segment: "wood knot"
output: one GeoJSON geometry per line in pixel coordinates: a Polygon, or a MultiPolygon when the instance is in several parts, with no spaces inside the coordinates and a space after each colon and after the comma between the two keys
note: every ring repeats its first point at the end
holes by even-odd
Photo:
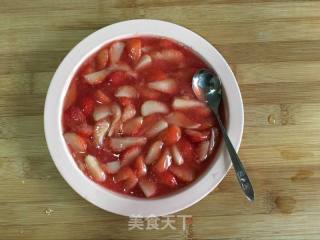
{"type": "Polygon", "coordinates": [[[278,208],[280,212],[286,214],[290,214],[292,213],[294,209],[296,204],[296,200],[292,197],[284,196],[277,196],[275,200],[276,207],[278,208]]]}

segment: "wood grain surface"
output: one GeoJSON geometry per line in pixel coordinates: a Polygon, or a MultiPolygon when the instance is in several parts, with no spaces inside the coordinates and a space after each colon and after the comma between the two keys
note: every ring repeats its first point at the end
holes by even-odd
{"type": "Polygon", "coordinates": [[[106,1],[60,0],[27,1],[17,0],[2,0],[0,4],[0,239],[51,240],[70,239],[74,240],[97,239],[232,239],[243,240],[320,239],[320,233],[320,1],[270,0],[163,0],[110,0],[106,1]],[[177,214],[193,216],[183,230],[181,220],[175,215],[176,229],[152,230],[128,230],[128,218],[105,212],[87,202],[72,190],[58,173],[47,150],[43,129],[43,111],[46,92],[54,71],[68,51],[84,37],[102,27],[119,21],[137,18],[152,18],[170,21],[187,27],[203,36],[217,48],[231,65],[238,80],[244,101],[245,115],[245,126],[240,156],[250,174],[256,193],[256,199],[253,205],[244,200],[232,170],[215,191],[198,203],[177,214]]]}

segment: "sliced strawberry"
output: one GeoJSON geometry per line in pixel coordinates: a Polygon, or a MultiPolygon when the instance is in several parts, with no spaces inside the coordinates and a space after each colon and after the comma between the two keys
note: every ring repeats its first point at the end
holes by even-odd
{"type": "Polygon", "coordinates": [[[170,40],[166,39],[161,39],[159,42],[159,46],[162,48],[166,49],[173,48],[174,46],[174,45],[170,40]]]}
{"type": "Polygon", "coordinates": [[[95,121],[98,121],[107,117],[113,115],[113,113],[111,107],[106,105],[99,105],[94,108],[93,117],[95,121]]]}
{"type": "Polygon", "coordinates": [[[176,145],[173,145],[171,148],[171,153],[173,157],[173,159],[176,165],[181,165],[185,162],[184,161],[183,157],[180,151],[176,145]]]}
{"type": "Polygon", "coordinates": [[[141,113],[143,116],[147,116],[152,114],[155,113],[161,113],[165,114],[169,112],[169,109],[167,105],[159,101],[149,100],[143,103],[141,107],[141,113]]]}
{"type": "Polygon", "coordinates": [[[138,97],[138,93],[136,89],[133,87],[129,85],[123,85],[125,86],[120,86],[117,90],[115,94],[116,97],[123,97],[132,98],[136,98],[138,97]]]}
{"type": "Polygon", "coordinates": [[[201,124],[195,122],[188,118],[187,116],[180,112],[173,112],[171,113],[165,117],[166,121],[170,124],[174,124],[180,127],[184,128],[195,129],[201,127],[201,124]]]}
{"type": "Polygon", "coordinates": [[[123,42],[114,42],[110,47],[109,52],[110,56],[109,56],[111,64],[112,63],[117,63],[120,59],[124,49],[125,45],[123,42]]]}
{"type": "Polygon", "coordinates": [[[122,71],[126,73],[127,74],[127,79],[130,83],[130,79],[131,80],[133,79],[128,78],[128,76],[135,78],[137,78],[137,73],[134,71],[132,69],[128,64],[122,63],[116,63],[118,64],[111,65],[109,68],[112,72],[117,71],[122,71]]]}
{"type": "Polygon", "coordinates": [[[177,144],[176,144],[178,149],[182,156],[184,160],[192,160],[193,158],[193,148],[192,144],[185,138],[183,136],[177,144]]]}
{"type": "Polygon", "coordinates": [[[112,100],[110,98],[107,94],[102,91],[103,90],[98,89],[94,94],[94,97],[97,102],[101,104],[107,104],[111,103],[112,100]]]}
{"type": "Polygon", "coordinates": [[[195,130],[189,129],[185,129],[184,132],[192,142],[201,142],[208,139],[209,132],[207,131],[202,131],[202,132],[195,130]]]}
{"type": "Polygon", "coordinates": [[[201,142],[198,146],[196,150],[197,152],[197,157],[198,155],[197,161],[201,162],[205,160],[206,160],[207,157],[209,152],[209,141],[205,141],[201,142]]]}
{"type": "Polygon", "coordinates": [[[114,175],[114,181],[117,183],[125,180],[129,178],[134,178],[135,176],[131,168],[127,166],[123,167],[114,175]]]}
{"type": "Polygon", "coordinates": [[[120,161],[118,160],[114,161],[108,162],[104,165],[104,170],[109,174],[114,174],[118,172],[120,168],[120,161]]]}
{"type": "Polygon", "coordinates": [[[143,117],[136,117],[134,118],[129,120],[125,122],[124,121],[123,128],[123,133],[126,135],[133,135],[137,134],[143,123],[143,117]]]}
{"type": "Polygon", "coordinates": [[[143,69],[151,65],[152,61],[152,57],[151,59],[150,55],[146,54],[142,56],[136,66],[135,69],[138,70],[138,71],[143,69]]]}
{"type": "Polygon", "coordinates": [[[121,120],[124,122],[128,120],[133,118],[136,114],[136,110],[133,104],[132,104],[125,106],[125,107],[123,111],[123,113],[121,117],[121,120]]]}
{"type": "Polygon", "coordinates": [[[114,103],[113,105],[112,103],[111,109],[113,116],[113,120],[110,127],[108,134],[109,138],[110,137],[115,133],[117,132],[116,130],[120,127],[121,123],[120,118],[121,120],[121,110],[120,106],[116,103],[114,103]]]}
{"type": "Polygon", "coordinates": [[[77,133],[84,137],[90,137],[93,133],[93,126],[86,124],[88,123],[84,123],[80,125],[75,127],[75,129],[74,129],[76,132],[77,133]]]}
{"type": "Polygon", "coordinates": [[[112,150],[116,152],[120,152],[132,146],[136,145],[140,146],[146,144],[147,140],[145,137],[112,137],[114,138],[110,138],[109,144],[112,150]]]}
{"type": "Polygon", "coordinates": [[[77,96],[77,88],[76,79],[73,79],[71,83],[66,94],[64,102],[64,110],[68,109],[76,100],[77,96]]]}
{"type": "Polygon", "coordinates": [[[181,130],[178,126],[174,125],[172,125],[166,130],[161,138],[166,145],[169,146],[173,145],[174,144],[180,140],[181,136],[181,130]]]}
{"type": "Polygon", "coordinates": [[[65,113],[63,119],[65,125],[69,127],[73,130],[76,130],[77,127],[85,123],[86,123],[86,117],[78,107],[75,107],[71,106],[65,113]]]}
{"type": "Polygon", "coordinates": [[[157,175],[159,178],[160,183],[161,183],[165,185],[170,187],[174,187],[177,186],[178,182],[177,184],[176,178],[168,171],[166,171],[162,173],[157,175]]]}
{"type": "Polygon", "coordinates": [[[151,138],[154,137],[164,130],[168,127],[168,123],[164,120],[162,119],[160,120],[153,125],[150,129],[146,131],[145,135],[147,138],[151,138]]]}
{"type": "Polygon", "coordinates": [[[81,71],[81,75],[84,75],[82,76],[95,72],[96,70],[94,64],[94,62],[90,62],[92,61],[88,62],[84,67],[82,67],[81,71]]]}
{"type": "Polygon", "coordinates": [[[185,182],[190,182],[194,180],[195,176],[195,175],[194,171],[190,168],[186,166],[178,166],[172,165],[169,169],[177,178],[185,182]]]}
{"type": "Polygon", "coordinates": [[[153,69],[151,69],[148,73],[148,79],[151,81],[158,81],[167,79],[167,75],[161,70],[157,68],[153,69]]]}
{"type": "Polygon", "coordinates": [[[91,85],[96,85],[102,83],[110,73],[112,71],[109,69],[105,69],[95,72],[84,75],[84,78],[87,83],[91,85]]]}
{"type": "Polygon", "coordinates": [[[100,52],[97,53],[96,60],[96,67],[100,70],[106,67],[106,66],[108,62],[108,49],[105,48],[98,51],[100,52]]]}
{"type": "Polygon", "coordinates": [[[89,116],[92,112],[94,108],[94,104],[95,104],[93,99],[87,96],[88,97],[83,98],[81,102],[81,111],[87,116],[89,116]]]}
{"type": "Polygon", "coordinates": [[[70,132],[64,134],[64,138],[66,142],[74,152],[79,153],[85,152],[87,148],[87,144],[85,140],[80,136],[74,133],[70,132]]]}
{"type": "Polygon", "coordinates": [[[123,182],[124,191],[128,191],[134,188],[137,184],[139,180],[137,180],[139,179],[135,176],[132,177],[127,179],[123,182]]]}
{"type": "Polygon", "coordinates": [[[176,62],[178,63],[182,61],[184,57],[182,52],[178,51],[180,50],[170,49],[164,49],[158,52],[154,52],[152,55],[153,58],[158,60],[162,60],[172,62],[176,62]]]}
{"type": "Polygon", "coordinates": [[[194,110],[194,114],[202,118],[207,118],[211,116],[212,114],[212,112],[209,107],[205,106],[201,106],[203,107],[197,107],[192,109],[193,112],[194,110]]]}
{"type": "Polygon", "coordinates": [[[151,89],[152,89],[165,93],[169,94],[173,94],[176,93],[178,88],[177,83],[175,80],[171,79],[167,79],[163,80],[155,81],[148,83],[148,87],[151,89]]]}
{"type": "Polygon", "coordinates": [[[147,167],[144,161],[144,158],[141,156],[137,157],[134,163],[134,168],[136,176],[139,177],[146,175],[147,171],[147,167]]]}
{"type": "Polygon", "coordinates": [[[163,147],[164,143],[161,141],[155,141],[149,148],[149,150],[145,158],[145,163],[148,165],[152,164],[152,163],[160,157],[161,151],[163,147]]]}
{"type": "Polygon", "coordinates": [[[137,134],[139,136],[143,136],[147,130],[148,130],[152,127],[153,127],[155,123],[159,121],[161,118],[162,117],[158,114],[153,114],[143,118],[143,123],[140,129],[137,134]]]}
{"type": "Polygon", "coordinates": [[[152,166],[152,168],[155,172],[160,173],[161,173],[167,170],[170,166],[172,162],[172,156],[169,150],[167,149],[164,150],[164,151],[157,162],[152,166]]]}
{"type": "Polygon", "coordinates": [[[143,98],[148,99],[150,99],[155,100],[160,98],[161,97],[161,93],[158,91],[148,88],[145,87],[140,90],[140,94],[143,98]]]}
{"type": "Polygon", "coordinates": [[[173,102],[172,107],[177,110],[186,110],[192,108],[206,107],[204,103],[197,100],[191,99],[175,98],[173,102]]]}
{"type": "Polygon", "coordinates": [[[94,138],[96,145],[100,146],[103,145],[104,139],[109,129],[110,125],[110,123],[106,120],[100,120],[95,124],[94,131],[94,138]]]}
{"type": "Polygon", "coordinates": [[[134,146],[127,149],[123,152],[122,152],[120,156],[120,160],[121,166],[125,166],[131,164],[140,154],[142,150],[141,147],[137,146],[134,146]]]}
{"type": "Polygon", "coordinates": [[[112,86],[116,87],[122,85],[126,84],[128,82],[127,79],[126,73],[123,71],[116,71],[112,72],[108,77],[108,80],[112,86]]]}
{"type": "Polygon", "coordinates": [[[90,175],[94,180],[98,182],[102,182],[106,180],[106,176],[104,172],[100,166],[99,162],[98,161],[95,157],[91,155],[87,155],[85,158],[85,160],[86,166],[90,175]]]}
{"type": "Polygon", "coordinates": [[[139,186],[147,198],[151,197],[155,195],[157,191],[157,187],[156,183],[152,182],[150,179],[146,178],[140,178],[139,181],[139,186]]]}
{"type": "Polygon", "coordinates": [[[132,60],[134,63],[138,62],[141,56],[141,40],[139,39],[131,39],[127,41],[126,48],[128,52],[129,56],[132,60]]]}

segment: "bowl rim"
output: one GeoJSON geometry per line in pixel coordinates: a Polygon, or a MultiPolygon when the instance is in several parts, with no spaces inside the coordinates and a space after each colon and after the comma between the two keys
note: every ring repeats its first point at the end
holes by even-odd
{"type": "Polygon", "coordinates": [[[65,57],[57,69],[51,81],[46,97],[44,113],[44,124],[45,136],[50,154],[58,170],[67,183],[82,197],[93,204],[107,211],[124,216],[137,216],[141,217],[156,216],[171,214],[191,206],[205,197],[221,182],[228,172],[231,166],[231,161],[222,143],[215,157],[216,158],[205,174],[183,190],[167,196],[151,199],[145,199],[130,197],[110,191],[97,184],[83,174],[72,157],[63,138],[61,121],[64,97],[73,75],[86,58],[94,53],[102,46],[111,41],[137,35],[150,35],[166,37],[177,41],[191,48],[201,56],[217,73],[221,79],[226,97],[224,103],[230,115],[226,117],[227,123],[226,128],[231,141],[237,151],[240,146],[243,132],[244,120],[243,104],[239,87],[231,69],[220,53],[205,39],[187,28],[166,21],[147,19],[136,19],[116,23],[102,28],[91,34],[78,43],[65,57]]]}

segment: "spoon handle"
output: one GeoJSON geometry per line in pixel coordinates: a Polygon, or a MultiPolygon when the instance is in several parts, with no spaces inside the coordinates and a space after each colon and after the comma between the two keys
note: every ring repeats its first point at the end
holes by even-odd
{"type": "Polygon", "coordinates": [[[227,148],[232,162],[235,170],[236,175],[242,189],[249,201],[253,201],[254,199],[254,193],[253,188],[250,181],[240,160],[238,155],[235,150],[228,136],[217,111],[214,111],[215,115],[220,127],[227,148]]]}

